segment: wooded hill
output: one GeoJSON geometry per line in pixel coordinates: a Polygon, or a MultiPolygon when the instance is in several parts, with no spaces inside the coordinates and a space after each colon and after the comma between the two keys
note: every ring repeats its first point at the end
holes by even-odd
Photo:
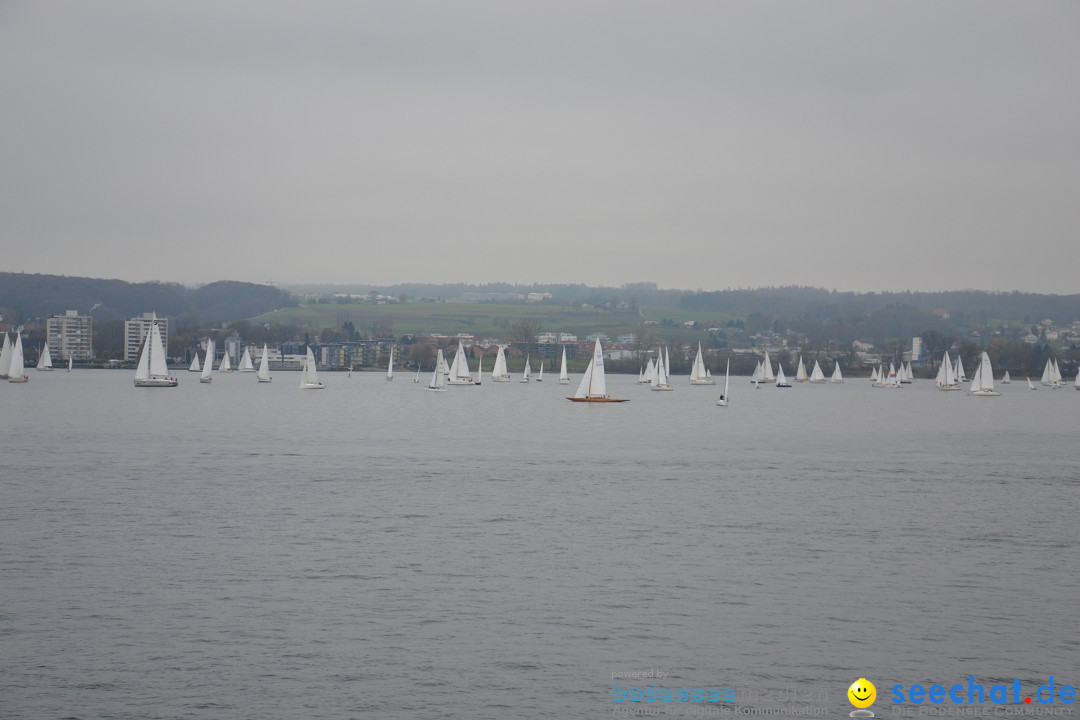
{"type": "Polygon", "coordinates": [[[121,320],[153,311],[160,315],[214,323],[229,322],[258,315],[278,308],[295,306],[297,302],[290,293],[271,286],[231,281],[220,281],[193,288],[174,283],[151,282],[131,283],[121,280],[34,274],[0,272],[0,313],[4,314],[4,325],[30,321],[71,310],[87,315],[92,309],[95,321],[121,320]]]}

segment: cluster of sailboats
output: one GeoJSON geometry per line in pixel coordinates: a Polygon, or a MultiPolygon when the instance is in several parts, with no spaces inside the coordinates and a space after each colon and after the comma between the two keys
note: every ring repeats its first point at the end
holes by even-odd
{"type": "MultiPolygon", "coordinates": [[[[776,387],[787,388],[793,387],[788,381],[781,362],[777,362],[776,371],[774,375],[770,356],[766,349],[763,359],[758,362],[750,381],[757,387],[766,383],[775,383],[776,387]]],[[[817,360],[815,360],[812,371],[808,374],[802,357],[800,355],[795,377],[796,382],[823,383],[843,384],[844,380],[838,361],[836,362],[831,377],[827,379],[817,360]]]]}
{"type": "MultiPolygon", "coordinates": [[[[161,333],[154,317],[141,350],[134,380],[135,387],[176,387],[178,379],[169,373],[161,333]]],[[[437,352],[436,364],[428,386],[428,390],[445,391],[448,386],[480,385],[483,371],[481,356],[475,377],[471,372],[463,344],[459,344],[452,363],[447,363],[441,347],[437,352]]],[[[590,362],[574,395],[568,399],[577,402],[626,402],[607,395],[603,353],[600,341],[596,340],[590,362]]],[[[30,379],[25,370],[21,330],[16,330],[14,342],[5,331],[0,352],[0,378],[13,383],[25,383],[30,379]]],[[[638,384],[648,384],[653,391],[671,391],[669,351],[663,346],[639,373],[638,384]]],[[[915,382],[910,362],[897,366],[890,362],[887,373],[883,364],[873,367],[870,378],[874,387],[895,388],[915,382]]],[[[939,390],[962,390],[961,384],[968,382],[960,356],[953,362],[946,350],[935,381],[939,390]]],[[[997,396],[991,362],[987,352],[982,352],[967,392],[975,396],[997,396]]],[[[775,375],[767,349],[750,380],[757,387],[768,382],[782,388],[790,387],[781,363],[777,362],[775,375]]],[[[844,383],[838,361],[830,378],[826,379],[817,359],[809,373],[800,355],[795,377],[796,382],[821,383],[844,383]]],[[[258,383],[270,383],[268,348],[264,342],[258,368],[254,366],[248,347],[244,351],[236,371],[255,373],[258,383]]],[[[313,350],[308,346],[301,370],[300,389],[322,389],[326,386],[319,380],[313,350]]],[[[211,383],[215,343],[210,338],[203,363],[195,354],[188,371],[200,374],[200,383],[211,383]]],[[[715,381],[703,362],[700,342],[689,379],[691,385],[714,385],[715,381]]],[[[1042,385],[1057,389],[1065,386],[1057,361],[1052,358],[1047,360],[1041,379],[1042,385]]],[[[509,382],[511,377],[508,371],[504,346],[499,346],[491,376],[492,382],[509,382]]],[[[519,382],[543,382],[543,361],[537,375],[533,378],[529,356],[519,382]]],[[[53,370],[47,341],[39,355],[37,370],[53,370]]],[[[565,346],[561,356],[558,384],[570,384],[565,346]]],[[[716,404],[726,407],[729,403],[730,357],[725,374],[724,391],[716,404]]],[[[229,354],[225,352],[217,368],[220,373],[233,372],[229,354]]],[[[391,348],[386,380],[394,380],[394,354],[391,348]]],[[[1000,383],[1010,385],[1011,379],[1007,370],[1000,383]]],[[[1027,378],[1028,390],[1036,390],[1035,385],[1027,378]]],[[[1073,386],[1080,391],[1079,372],[1073,386]]],[[[421,382],[419,367],[414,382],[421,382]]],[[[68,371],[73,367],[69,356],[68,371]]]]}
{"type": "MultiPolygon", "coordinates": [[[[437,352],[435,367],[428,386],[429,390],[442,391],[449,385],[480,385],[483,371],[482,364],[483,358],[479,357],[477,372],[474,378],[471,372],[463,345],[459,343],[452,364],[448,364],[441,348],[437,352]]],[[[504,346],[499,346],[491,376],[492,382],[510,382],[512,376],[508,373],[504,346]]],[[[543,360],[540,366],[539,372],[534,378],[531,368],[530,357],[527,355],[520,383],[543,382],[543,360]]],[[[566,351],[563,347],[560,367],[559,384],[570,384],[567,369],[566,351]]],[[[419,382],[419,367],[414,382],[419,382]]]]}
{"type": "MultiPolygon", "coordinates": [[[[8,333],[4,331],[2,345],[0,349],[0,379],[5,379],[12,383],[25,383],[29,381],[29,377],[26,372],[24,351],[20,328],[15,330],[15,338],[13,342],[8,333]]],[[[50,351],[46,340],[40,353],[35,368],[39,371],[53,371],[53,366],[50,351]]],[[[73,358],[69,356],[68,361],[68,372],[72,369],[73,358]]]]}

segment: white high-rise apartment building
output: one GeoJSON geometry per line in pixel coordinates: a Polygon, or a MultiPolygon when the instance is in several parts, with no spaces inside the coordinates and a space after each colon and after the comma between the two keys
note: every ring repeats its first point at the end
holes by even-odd
{"type": "MultiPolygon", "coordinates": [[[[137,361],[141,345],[155,318],[155,314],[151,312],[138,317],[126,320],[124,324],[124,361],[137,361]]],[[[167,353],[168,345],[168,318],[162,317],[156,317],[160,333],[167,353]]]]}
{"type": "Polygon", "coordinates": [[[92,335],[92,317],[87,315],[80,316],[76,310],[68,310],[65,314],[49,317],[46,321],[46,331],[47,341],[53,356],[65,361],[70,357],[76,360],[89,360],[93,358],[92,335]]]}

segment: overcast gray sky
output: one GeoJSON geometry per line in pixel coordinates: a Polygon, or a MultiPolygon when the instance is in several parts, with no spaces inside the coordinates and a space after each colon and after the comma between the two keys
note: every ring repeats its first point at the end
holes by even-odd
{"type": "Polygon", "coordinates": [[[664,287],[713,289],[794,283],[856,290],[968,288],[1080,293],[1080,2],[601,1],[266,2],[39,2],[0,2],[0,269],[192,283],[223,279],[284,282],[580,282],[603,285],[652,279],[664,287]]]}

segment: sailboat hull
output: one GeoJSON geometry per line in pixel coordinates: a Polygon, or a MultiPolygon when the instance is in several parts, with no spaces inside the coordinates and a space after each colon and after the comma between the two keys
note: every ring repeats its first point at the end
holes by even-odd
{"type": "Polygon", "coordinates": [[[653,391],[673,391],[673,387],[669,385],[656,385],[649,388],[653,391]]]}
{"type": "Polygon", "coordinates": [[[567,385],[571,384],[569,379],[560,379],[559,382],[560,385],[567,385]]]}
{"type": "Polygon", "coordinates": [[[583,398],[575,397],[567,397],[571,402],[590,403],[615,403],[628,402],[628,399],[612,398],[608,397],[600,398],[591,398],[587,397],[583,398]]]}
{"type": "Polygon", "coordinates": [[[309,383],[301,384],[299,389],[324,389],[325,385],[320,382],[315,384],[309,383]]]}
{"type": "Polygon", "coordinates": [[[259,378],[256,380],[260,383],[271,383],[273,379],[269,378],[259,378]]]}
{"type": "Polygon", "coordinates": [[[200,379],[200,383],[204,383],[207,384],[211,383],[213,378],[211,377],[201,377],[200,379]]]}
{"type": "Polygon", "coordinates": [[[714,380],[710,378],[700,378],[696,379],[690,379],[690,385],[714,385],[716,384],[714,380]]]}
{"type": "Polygon", "coordinates": [[[178,386],[178,379],[171,377],[161,378],[137,379],[134,381],[135,387],[174,387],[178,386]]]}
{"type": "Polygon", "coordinates": [[[973,396],[982,397],[986,397],[1001,396],[1001,393],[996,391],[990,390],[977,390],[969,392],[969,395],[973,396]]]}
{"type": "Polygon", "coordinates": [[[8,376],[8,383],[26,383],[29,381],[29,377],[26,375],[19,376],[14,376],[16,377],[8,376]]]}

